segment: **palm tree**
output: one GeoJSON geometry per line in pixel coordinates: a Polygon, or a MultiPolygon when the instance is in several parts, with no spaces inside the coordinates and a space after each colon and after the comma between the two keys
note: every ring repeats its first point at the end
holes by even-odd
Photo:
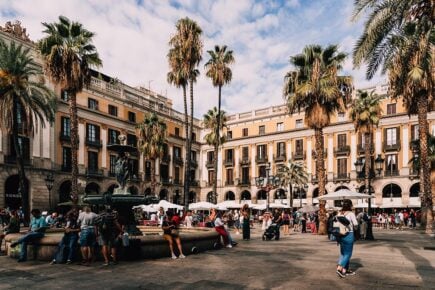
{"type": "MultiPolygon", "coordinates": [[[[325,176],[324,153],[323,128],[329,125],[332,117],[335,113],[345,111],[347,102],[349,101],[352,88],[352,81],[350,77],[346,76],[338,76],[338,72],[342,67],[346,54],[338,52],[338,47],[335,45],[331,45],[324,48],[318,45],[309,45],[304,48],[302,53],[291,57],[290,62],[294,67],[295,70],[288,72],[285,77],[284,94],[284,98],[287,104],[289,114],[305,110],[305,121],[309,128],[314,129],[315,135],[316,167],[316,174],[318,178],[319,188],[319,196],[324,195],[326,182],[325,176]]],[[[319,213],[319,234],[327,234],[325,201],[321,201],[319,213]]]]}
{"type": "Polygon", "coordinates": [[[302,186],[308,183],[308,174],[306,168],[303,163],[299,162],[295,162],[289,158],[288,165],[283,165],[278,168],[278,173],[277,175],[280,179],[282,183],[281,186],[285,187],[288,186],[289,188],[288,203],[291,209],[293,208],[293,186],[302,186]]]}
{"type": "Polygon", "coordinates": [[[193,85],[197,80],[199,73],[197,67],[202,58],[202,50],[203,44],[201,38],[202,30],[196,22],[186,17],[177,21],[176,28],[176,34],[172,36],[169,42],[170,48],[169,52],[167,56],[171,71],[168,74],[167,78],[169,83],[173,84],[177,87],[183,87],[183,92],[184,104],[186,143],[185,141],[186,150],[186,165],[184,169],[184,201],[185,207],[187,210],[188,202],[189,185],[190,180],[189,176],[190,172],[191,156],[191,142],[193,130],[194,99],[193,94],[193,85]],[[189,84],[190,90],[190,123],[189,120],[187,106],[187,84],[189,84]]]}
{"type": "MultiPolygon", "coordinates": [[[[234,63],[233,51],[231,50],[227,51],[227,47],[225,44],[223,47],[215,46],[215,50],[209,50],[210,59],[205,65],[206,71],[207,69],[206,76],[211,78],[214,87],[218,87],[218,105],[216,130],[216,136],[219,136],[220,124],[221,100],[221,96],[222,86],[229,83],[232,78],[232,72],[228,65],[234,63]]],[[[215,178],[213,190],[214,194],[214,202],[217,202],[217,195],[216,188],[217,184],[218,160],[218,155],[219,143],[214,144],[215,150],[214,157],[215,155],[214,167],[215,173],[215,178]]]]}
{"type": "Polygon", "coordinates": [[[38,46],[41,53],[45,60],[45,67],[46,71],[56,85],[60,85],[61,89],[68,94],[69,102],[69,110],[71,126],[71,162],[72,166],[71,183],[71,195],[74,206],[78,201],[78,184],[77,180],[78,172],[78,161],[77,157],[78,149],[78,125],[77,112],[76,95],[82,91],[84,87],[89,85],[91,80],[91,67],[98,67],[103,65],[94,45],[92,45],[92,40],[95,34],[87,30],[79,22],[70,21],[66,16],[59,16],[59,22],[55,23],[42,23],[45,28],[43,32],[47,35],[39,41],[38,46]]]}
{"type": "Polygon", "coordinates": [[[144,120],[136,126],[138,138],[138,147],[140,152],[144,155],[144,159],[151,160],[151,168],[152,192],[155,196],[155,187],[156,183],[155,176],[155,169],[154,167],[156,158],[161,158],[164,152],[165,145],[167,137],[167,128],[166,123],[159,118],[156,113],[152,113],[145,116],[144,120]]]}
{"type": "Polygon", "coordinates": [[[15,153],[19,179],[18,187],[22,197],[23,206],[26,222],[29,218],[29,194],[27,190],[23,154],[23,146],[19,134],[32,135],[38,128],[40,124],[44,128],[46,119],[50,122],[54,122],[56,102],[54,93],[47,88],[42,82],[36,81],[42,77],[43,73],[35,64],[30,52],[29,48],[25,49],[13,41],[8,45],[0,39],[0,110],[1,114],[0,121],[0,127],[2,131],[8,134],[12,134],[13,144],[15,153]]]}
{"type": "Polygon", "coordinates": [[[435,73],[433,56],[435,51],[434,44],[435,2],[427,0],[412,0],[400,1],[378,0],[356,0],[354,14],[355,18],[366,12],[371,13],[365,24],[365,28],[354,49],[354,65],[357,67],[364,63],[368,65],[367,70],[367,78],[371,79],[382,65],[382,73],[388,72],[389,84],[389,95],[393,98],[402,98],[409,115],[418,114],[421,157],[422,169],[420,173],[420,190],[424,193],[423,198],[424,216],[427,220],[426,233],[433,233],[433,223],[432,198],[430,176],[430,166],[428,160],[428,129],[427,114],[434,102],[433,96],[435,73]]]}
{"type": "Polygon", "coordinates": [[[203,116],[204,120],[204,128],[208,129],[211,131],[203,137],[208,145],[214,146],[214,171],[213,194],[214,192],[213,200],[216,204],[217,200],[217,175],[218,151],[215,149],[226,142],[226,137],[221,135],[220,133],[226,126],[227,119],[225,111],[221,110],[219,113],[217,108],[213,106],[213,109],[208,110],[208,112],[203,116]]]}

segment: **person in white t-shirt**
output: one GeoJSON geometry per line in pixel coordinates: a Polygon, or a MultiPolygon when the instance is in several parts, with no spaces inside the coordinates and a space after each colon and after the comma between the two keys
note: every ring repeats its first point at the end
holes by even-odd
{"type": "Polygon", "coordinates": [[[348,199],[343,200],[343,204],[342,209],[339,215],[344,216],[349,222],[348,228],[349,232],[344,236],[340,237],[339,241],[340,247],[340,255],[336,272],[339,277],[343,278],[349,275],[353,275],[356,273],[349,269],[350,260],[352,255],[354,242],[355,238],[354,237],[354,231],[357,227],[358,223],[354,213],[352,211],[352,201],[348,199]]]}

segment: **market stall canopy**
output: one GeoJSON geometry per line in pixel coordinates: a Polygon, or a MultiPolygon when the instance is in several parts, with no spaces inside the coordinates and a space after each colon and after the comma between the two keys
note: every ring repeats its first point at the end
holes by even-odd
{"type": "Polygon", "coordinates": [[[134,206],[133,209],[138,209],[138,208],[142,209],[142,211],[150,213],[151,212],[157,212],[159,208],[157,205],[153,206],[154,205],[137,205],[139,206],[134,206]]]}
{"type": "Polygon", "coordinates": [[[239,203],[233,200],[228,200],[217,204],[216,206],[219,208],[226,207],[224,208],[233,209],[237,209],[242,207],[242,204],[239,203]]]}
{"type": "Polygon", "coordinates": [[[177,209],[182,210],[183,208],[183,206],[171,203],[165,200],[160,200],[158,204],[153,204],[152,207],[156,207],[158,208],[163,207],[165,211],[168,209],[177,209]]]}
{"type": "Polygon", "coordinates": [[[354,199],[373,198],[374,196],[356,192],[346,189],[342,189],[335,192],[332,192],[325,195],[319,197],[318,199],[321,200],[335,200],[354,199]]]}
{"type": "MultiPolygon", "coordinates": [[[[270,203],[269,206],[269,208],[289,208],[289,206],[285,205],[286,204],[276,203],[270,203]]],[[[264,210],[268,207],[267,206],[266,204],[256,204],[252,206],[253,209],[260,210],[264,210]]]]}
{"type": "Polygon", "coordinates": [[[189,209],[192,210],[210,210],[212,208],[217,208],[217,205],[209,202],[203,202],[205,201],[201,202],[193,203],[189,204],[189,209]]]}

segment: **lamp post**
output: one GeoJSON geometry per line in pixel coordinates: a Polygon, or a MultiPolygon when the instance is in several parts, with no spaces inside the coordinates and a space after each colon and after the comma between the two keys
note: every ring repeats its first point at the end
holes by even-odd
{"type": "Polygon", "coordinates": [[[261,177],[263,176],[257,177],[256,176],[255,181],[257,188],[266,192],[266,210],[269,211],[269,194],[270,190],[279,187],[280,183],[280,179],[278,176],[270,175],[270,170],[271,170],[270,166],[270,162],[268,162],[266,168],[266,177],[261,177]]]}
{"type": "MultiPolygon", "coordinates": [[[[373,213],[372,214],[371,198],[368,198],[368,211],[369,219],[367,227],[366,240],[374,240],[372,224],[371,218],[373,213]]],[[[384,160],[379,153],[377,157],[374,161],[375,165],[375,168],[378,173],[378,175],[380,175],[382,170],[384,160]]],[[[372,174],[370,171],[369,176],[364,176],[366,177],[368,181],[368,185],[365,189],[365,193],[371,196],[372,194],[371,185],[372,179],[376,178],[376,174],[372,174]]],[[[360,158],[354,163],[358,177],[363,173],[363,165],[364,165],[360,158]]],[[[370,161],[366,160],[365,163],[367,167],[370,161]]]]}
{"type": "Polygon", "coordinates": [[[54,178],[52,173],[50,173],[46,176],[45,181],[45,183],[47,188],[49,192],[49,204],[51,210],[52,208],[52,204],[51,191],[53,187],[54,182],[54,178]]]}

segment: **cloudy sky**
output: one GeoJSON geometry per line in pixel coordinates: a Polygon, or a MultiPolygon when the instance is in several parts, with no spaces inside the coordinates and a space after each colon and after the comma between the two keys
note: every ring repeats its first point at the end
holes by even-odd
{"type": "MultiPolygon", "coordinates": [[[[299,53],[306,44],[339,44],[341,50],[351,53],[353,46],[361,32],[363,19],[352,23],[351,18],[353,1],[349,0],[206,0],[22,0],[0,0],[0,25],[4,25],[5,21],[20,19],[33,41],[42,38],[42,29],[41,22],[54,22],[60,14],[80,22],[88,29],[97,33],[94,41],[103,61],[103,72],[119,79],[131,86],[144,86],[173,99],[175,109],[182,110],[182,92],[166,83],[168,40],[175,30],[175,24],[178,19],[186,16],[196,20],[203,30],[204,51],[203,61],[200,65],[201,75],[195,88],[196,117],[200,117],[211,107],[217,103],[217,89],[213,88],[210,80],[205,77],[204,64],[208,57],[207,50],[213,49],[214,45],[226,45],[233,50],[236,61],[233,67],[233,81],[223,89],[223,107],[228,113],[243,112],[268,106],[283,104],[282,95],[283,78],[286,71],[290,70],[289,56],[299,53]]],[[[353,75],[357,89],[382,83],[385,78],[377,76],[371,81],[364,80],[364,69],[353,70],[350,56],[346,62],[344,73],[353,75]]]]}

